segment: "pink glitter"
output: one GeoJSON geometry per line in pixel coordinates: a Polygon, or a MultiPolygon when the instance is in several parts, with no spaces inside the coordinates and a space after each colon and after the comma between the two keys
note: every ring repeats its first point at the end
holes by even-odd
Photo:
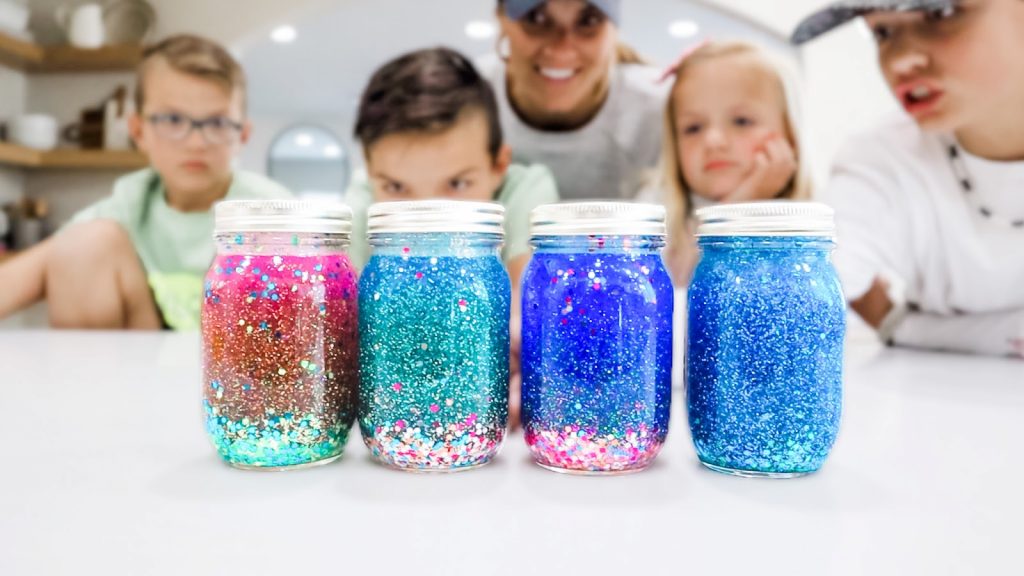
{"type": "Polygon", "coordinates": [[[397,382],[392,385],[393,390],[397,391],[395,392],[400,392],[402,389],[402,384],[397,382]]]}
{"type": "Polygon", "coordinates": [[[436,421],[430,430],[407,426],[404,420],[397,421],[393,427],[376,427],[372,435],[364,433],[364,441],[374,457],[385,465],[401,469],[427,471],[441,471],[471,468],[488,463],[499,450],[504,438],[505,430],[494,423],[487,425],[477,423],[475,413],[463,423],[454,423],[442,428],[436,421]]]}
{"type": "Polygon", "coordinates": [[[613,472],[637,470],[647,467],[660,451],[664,438],[663,434],[658,434],[641,425],[638,430],[627,429],[625,435],[607,434],[598,434],[593,430],[584,430],[575,425],[556,430],[541,430],[535,427],[526,427],[525,439],[536,462],[549,467],[581,472],[613,472]]]}
{"type": "Polygon", "coordinates": [[[440,407],[436,404],[431,404],[429,408],[430,412],[435,413],[437,413],[440,409],[440,407]]]}

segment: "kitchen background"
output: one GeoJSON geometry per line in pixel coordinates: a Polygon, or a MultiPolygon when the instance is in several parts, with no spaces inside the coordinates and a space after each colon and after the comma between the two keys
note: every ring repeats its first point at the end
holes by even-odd
{"type": "MultiPolygon", "coordinates": [[[[270,174],[299,193],[340,196],[351,173],[362,165],[361,153],[350,136],[360,90],[375,67],[390,57],[413,48],[444,44],[476,57],[495,53],[494,0],[113,0],[71,3],[66,0],[0,0],[0,124],[7,124],[7,142],[0,142],[0,206],[7,207],[0,221],[1,251],[21,249],[56,229],[79,209],[108,194],[115,177],[144,164],[144,159],[130,150],[78,150],[83,144],[108,147],[125,148],[118,99],[108,102],[120,85],[131,89],[140,36],[147,41],[178,32],[199,33],[224,43],[240,58],[250,78],[250,114],[255,126],[254,137],[239,159],[242,168],[270,174]],[[54,133],[70,129],[81,143],[61,137],[56,150],[41,152],[18,143],[48,149],[54,133]],[[69,42],[84,46],[106,44],[100,49],[70,49],[69,42]],[[84,124],[83,109],[98,108],[84,124]]],[[[872,38],[863,24],[855,23],[798,51],[784,41],[798,20],[826,0],[626,0],[621,37],[657,65],[667,65],[685,47],[705,37],[751,39],[792,60],[803,72],[805,84],[805,119],[815,180],[824,184],[832,156],[846,136],[894,107],[877,70],[872,38]]]]}

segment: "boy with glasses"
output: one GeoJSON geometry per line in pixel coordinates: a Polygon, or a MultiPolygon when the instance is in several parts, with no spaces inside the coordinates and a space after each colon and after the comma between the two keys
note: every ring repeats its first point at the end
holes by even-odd
{"type": "Polygon", "coordinates": [[[245,116],[245,75],[238,63],[219,45],[197,36],[173,36],[147,50],[139,67],[136,93],[138,114],[130,119],[130,132],[138,147],[148,155],[151,167],[123,177],[115,183],[112,195],[78,213],[61,233],[1,266],[0,318],[47,298],[51,326],[63,328],[124,329],[190,329],[198,327],[203,277],[214,256],[212,205],[219,200],[289,198],[289,191],[258,175],[232,170],[231,162],[250,135],[251,127],[245,116]]]}

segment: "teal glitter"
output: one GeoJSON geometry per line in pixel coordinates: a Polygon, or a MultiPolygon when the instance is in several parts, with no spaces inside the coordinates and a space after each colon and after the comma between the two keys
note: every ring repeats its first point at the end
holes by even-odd
{"type": "Polygon", "coordinates": [[[204,399],[207,431],[221,457],[235,465],[264,468],[287,467],[319,462],[339,456],[347,441],[349,427],[340,423],[325,427],[315,415],[297,415],[289,414],[278,416],[272,413],[267,413],[264,422],[256,423],[247,418],[240,421],[230,421],[204,399]]]}
{"type": "Polygon", "coordinates": [[[507,416],[510,285],[506,271],[497,256],[497,243],[481,249],[479,235],[424,234],[414,240],[416,248],[396,247],[377,249],[364,271],[360,283],[361,382],[359,423],[365,442],[379,462],[398,468],[425,470],[450,470],[484,465],[496,454],[504,438],[507,416]]]}

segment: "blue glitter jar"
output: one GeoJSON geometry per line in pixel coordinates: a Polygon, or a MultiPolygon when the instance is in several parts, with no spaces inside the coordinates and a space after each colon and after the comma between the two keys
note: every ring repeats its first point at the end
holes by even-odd
{"type": "Polygon", "coordinates": [[[838,434],[842,407],[842,371],[845,328],[845,301],[831,258],[834,242],[833,210],[823,205],[793,201],[713,206],[698,211],[700,259],[688,292],[688,326],[686,376],[689,425],[700,461],[712,470],[744,476],[791,477],[814,472],[823,465],[838,434]]]}
{"type": "Polygon", "coordinates": [[[661,257],[665,233],[665,208],[651,205],[595,202],[558,204],[539,207],[531,214],[533,255],[523,279],[522,323],[523,425],[527,444],[537,464],[555,471],[588,474],[611,474],[642,470],[652,462],[660,450],[668,430],[671,389],[673,289],[661,257]]]}
{"type": "Polygon", "coordinates": [[[375,459],[388,467],[416,471],[453,471],[469,469],[488,463],[500,449],[506,430],[508,411],[510,281],[498,254],[503,238],[504,209],[498,204],[449,201],[375,203],[368,211],[368,229],[372,255],[360,279],[361,376],[359,422],[363,438],[375,459]]]}

